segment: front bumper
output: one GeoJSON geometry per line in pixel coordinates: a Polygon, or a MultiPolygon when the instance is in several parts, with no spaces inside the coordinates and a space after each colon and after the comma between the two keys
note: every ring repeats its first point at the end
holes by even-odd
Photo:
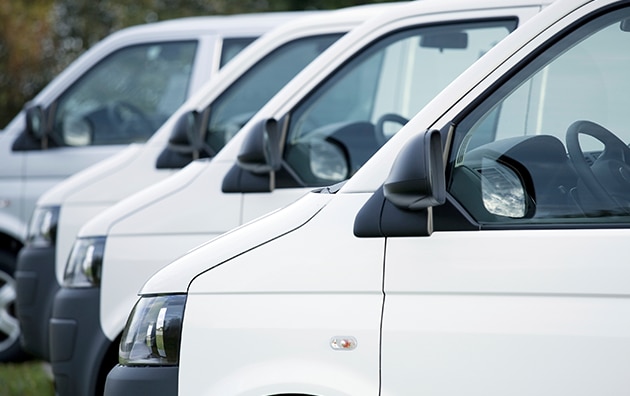
{"type": "Polygon", "coordinates": [[[26,246],[19,253],[15,274],[16,284],[16,312],[21,328],[20,340],[23,348],[30,353],[39,358],[46,360],[50,360],[49,349],[49,322],[52,312],[53,301],[56,293],[60,287],[57,281],[55,271],[55,263],[56,247],[43,248],[26,246]]]}
{"type": "Polygon", "coordinates": [[[104,396],[141,395],[148,395],[175,396],[178,392],[178,376],[179,366],[167,367],[130,367],[118,365],[112,369],[107,377],[105,388],[104,396]]]}
{"type": "Polygon", "coordinates": [[[118,344],[107,338],[102,331],[100,324],[100,288],[71,289],[61,288],[55,296],[52,317],[50,321],[50,359],[54,376],[57,396],[86,395],[96,395],[103,390],[105,375],[117,363],[118,355],[118,344]]]}

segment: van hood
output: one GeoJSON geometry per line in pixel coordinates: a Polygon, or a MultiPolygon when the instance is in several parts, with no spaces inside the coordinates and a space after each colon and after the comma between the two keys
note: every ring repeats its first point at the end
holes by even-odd
{"type": "Polygon", "coordinates": [[[102,161],[95,164],[84,170],[74,174],[45,192],[38,200],[38,206],[42,206],[59,205],[66,200],[68,196],[94,183],[98,183],[101,179],[111,174],[120,167],[125,166],[126,163],[135,159],[142,147],[142,144],[131,144],[118,153],[102,161]]]}
{"type": "Polygon", "coordinates": [[[181,293],[186,293],[191,282],[199,275],[237,256],[254,249],[272,240],[292,232],[305,224],[323,208],[335,196],[324,189],[311,192],[292,204],[243,225],[197,247],[165,267],[150,278],[144,285],[139,294],[143,295],[181,293]]]}
{"type": "Polygon", "coordinates": [[[185,167],[162,180],[143,189],[133,194],[118,202],[96,215],[82,226],[78,233],[78,237],[88,237],[106,235],[111,235],[113,226],[117,223],[125,219],[133,214],[173,193],[184,189],[193,182],[210,163],[211,159],[206,158],[198,160],[192,162],[185,167]]]}

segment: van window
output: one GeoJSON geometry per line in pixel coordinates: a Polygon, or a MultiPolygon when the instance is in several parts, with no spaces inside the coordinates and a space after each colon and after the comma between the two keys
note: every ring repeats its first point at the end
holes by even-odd
{"type": "Polygon", "coordinates": [[[213,152],[217,153],[255,113],[301,70],[339,38],[343,34],[327,34],[298,39],[283,45],[271,52],[245,73],[211,104],[207,131],[205,140],[213,152]]]}
{"type": "Polygon", "coordinates": [[[313,186],[331,184],[349,178],[383,144],[429,101],[471,64],[513,30],[516,26],[516,20],[477,21],[429,26],[400,31],[374,42],[338,70],[324,83],[292,111],[284,154],[284,159],[290,171],[298,180],[298,184],[313,186]]]}
{"type": "Polygon", "coordinates": [[[630,122],[627,97],[630,90],[630,13],[627,9],[615,12],[583,26],[548,49],[508,81],[477,109],[460,122],[455,131],[455,146],[451,153],[450,168],[450,192],[481,224],[628,222],[630,213],[630,122]]]}
{"type": "Polygon", "coordinates": [[[57,146],[76,146],[122,144],[144,141],[154,133],[157,129],[186,99],[197,46],[197,41],[183,41],[180,42],[156,43],[132,46],[122,49],[110,55],[92,68],[57,100],[54,106],[54,123],[52,137],[57,146]]]}
{"type": "Polygon", "coordinates": [[[241,38],[225,38],[223,39],[221,55],[220,60],[220,67],[224,66],[241,51],[251,43],[256,40],[256,37],[243,37],[241,38]]]}

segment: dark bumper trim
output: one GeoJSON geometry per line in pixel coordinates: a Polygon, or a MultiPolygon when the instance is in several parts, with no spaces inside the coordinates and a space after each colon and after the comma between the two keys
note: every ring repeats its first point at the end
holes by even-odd
{"type": "Polygon", "coordinates": [[[26,246],[19,251],[15,275],[16,283],[16,314],[20,323],[21,329],[20,341],[23,349],[37,357],[46,360],[50,360],[49,347],[49,323],[52,313],[52,306],[55,294],[60,288],[55,275],[55,259],[56,251],[55,247],[37,248],[26,246]]]}
{"type": "Polygon", "coordinates": [[[50,359],[55,380],[57,396],[88,395],[99,394],[103,389],[106,374],[117,362],[117,349],[118,345],[104,335],[100,325],[100,288],[75,289],[61,288],[55,297],[52,317],[50,321],[50,359]]]}
{"type": "Polygon", "coordinates": [[[178,392],[178,378],[179,366],[167,367],[130,367],[118,365],[110,371],[106,381],[104,396],[145,395],[176,396],[178,392]]]}

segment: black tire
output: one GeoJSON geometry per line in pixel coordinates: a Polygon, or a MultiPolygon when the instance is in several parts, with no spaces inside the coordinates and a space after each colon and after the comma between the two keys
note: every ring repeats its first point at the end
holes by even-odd
{"type": "Polygon", "coordinates": [[[0,363],[7,362],[15,362],[27,360],[29,356],[21,347],[19,338],[20,336],[20,329],[18,320],[15,311],[15,301],[16,295],[14,274],[16,262],[16,257],[9,253],[0,250],[0,363]]]}

